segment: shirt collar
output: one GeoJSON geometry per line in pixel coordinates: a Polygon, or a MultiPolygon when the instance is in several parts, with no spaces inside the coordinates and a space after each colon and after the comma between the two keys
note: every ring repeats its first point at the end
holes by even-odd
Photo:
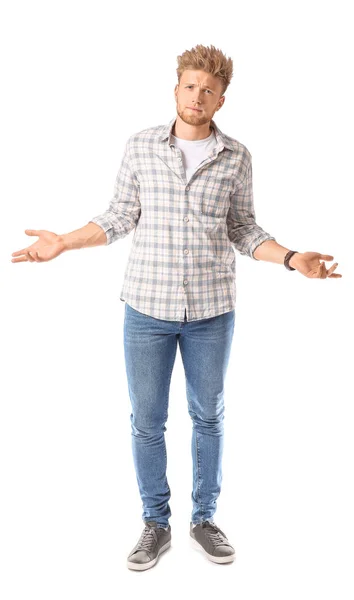
{"type": "MultiPolygon", "coordinates": [[[[232,144],[228,139],[217,126],[213,118],[210,123],[215,132],[217,143],[221,150],[225,147],[231,150],[236,150],[232,144]]],[[[170,145],[172,142],[172,129],[174,124],[176,120],[175,116],[170,122],[163,126],[161,133],[160,131],[159,140],[163,143],[167,138],[170,145]]]]}

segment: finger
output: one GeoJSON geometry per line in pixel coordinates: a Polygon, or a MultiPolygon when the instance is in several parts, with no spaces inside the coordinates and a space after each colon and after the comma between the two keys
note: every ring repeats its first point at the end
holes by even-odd
{"type": "Polygon", "coordinates": [[[33,258],[35,262],[40,262],[37,251],[31,251],[31,255],[33,258]]]}
{"type": "Polygon", "coordinates": [[[32,250],[30,253],[31,256],[35,262],[40,262],[40,259],[39,259],[37,251],[32,250]]]}
{"type": "Polygon", "coordinates": [[[28,247],[25,248],[20,250],[13,253],[12,252],[12,256],[17,256],[25,254],[28,250],[28,247]]]}
{"type": "Polygon", "coordinates": [[[28,252],[26,253],[27,259],[30,262],[34,262],[34,261],[33,257],[32,257],[30,252],[28,252]]]}
{"type": "Polygon", "coordinates": [[[323,278],[323,263],[320,263],[320,264],[318,268],[315,272],[316,274],[315,276],[318,278],[323,278]]]}
{"type": "Polygon", "coordinates": [[[40,230],[36,230],[26,229],[25,232],[28,235],[33,236],[36,235],[34,236],[39,236],[40,234],[40,230]]]}
{"type": "Polygon", "coordinates": [[[15,263],[18,262],[27,262],[27,257],[25,256],[20,256],[22,257],[12,259],[11,262],[15,263]]]}
{"type": "Polygon", "coordinates": [[[330,255],[326,255],[322,254],[320,256],[321,259],[326,261],[330,261],[334,259],[334,257],[330,255]]]}
{"type": "Polygon", "coordinates": [[[329,277],[334,278],[340,278],[343,276],[340,274],[332,274],[330,275],[329,276],[329,277]]]}
{"type": "Polygon", "coordinates": [[[320,277],[322,278],[326,278],[327,276],[327,270],[324,262],[322,263],[321,264],[321,268],[320,277]]]}
{"type": "Polygon", "coordinates": [[[338,265],[338,263],[334,263],[330,268],[328,271],[328,276],[330,276],[336,268],[338,265]]]}

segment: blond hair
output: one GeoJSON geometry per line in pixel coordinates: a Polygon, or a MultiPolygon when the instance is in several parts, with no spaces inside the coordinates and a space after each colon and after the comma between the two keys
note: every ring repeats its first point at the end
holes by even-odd
{"type": "Polygon", "coordinates": [[[199,44],[190,50],[185,50],[182,55],[177,56],[178,65],[177,70],[178,83],[183,72],[188,69],[193,70],[202,70],[220,79],[222,84],[222,90],[221,95],[223,95],[230,83],[233,73],[233,62],[231,58],[227,58],[221,51],[213,46],[207,47],[199,44]]]}

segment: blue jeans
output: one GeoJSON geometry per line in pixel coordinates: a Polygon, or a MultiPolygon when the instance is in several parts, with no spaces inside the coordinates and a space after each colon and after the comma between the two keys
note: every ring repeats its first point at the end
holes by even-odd
{"type": "Polygon", "coordinates": [[[185,317],[184,322],[162,320],[143,314],[125,303],[124,332],[124,350],[128,387],[132,410],[130,414],[133,457],[139,491],[143,508],[143,521],[156,521],[159,527],[168,527],[171,511],[169,503],[171,492],[166,476],[167,458],[165,439],[166,423],[168,415],[169,390],[178,341],[185,373],[188,411],[193,423],[191,446],[193,469],[192,511],[191,520],[193,524],[208,520],[212,521],[221,487],[222,475],[222,460],[224,436],[224,381],[228,364],[235,323],[235,309],[214,317],[187,322],[185,317]]]}

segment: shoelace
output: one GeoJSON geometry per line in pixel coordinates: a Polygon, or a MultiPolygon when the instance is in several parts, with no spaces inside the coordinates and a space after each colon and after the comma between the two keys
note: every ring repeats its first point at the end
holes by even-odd
{"type": "Polygon", "coordinates": [[[157,535],[154,529],[154,528],[151,527],[147,525],[144,529],[142,533],[141,537],[138,543],[137,550],[147,550],[151,549],[151,545],[153,542],[157,542],[157,535]]]}
{"type": "Polygon", "coordinates": [[[205,534],[206,533],[212,542],[215,546],[222,545],[228,545],[227,539],[225,535],[214,523],[207,521],[204,522],[202,522],[202,528],[206,530],[205,534]]]}

